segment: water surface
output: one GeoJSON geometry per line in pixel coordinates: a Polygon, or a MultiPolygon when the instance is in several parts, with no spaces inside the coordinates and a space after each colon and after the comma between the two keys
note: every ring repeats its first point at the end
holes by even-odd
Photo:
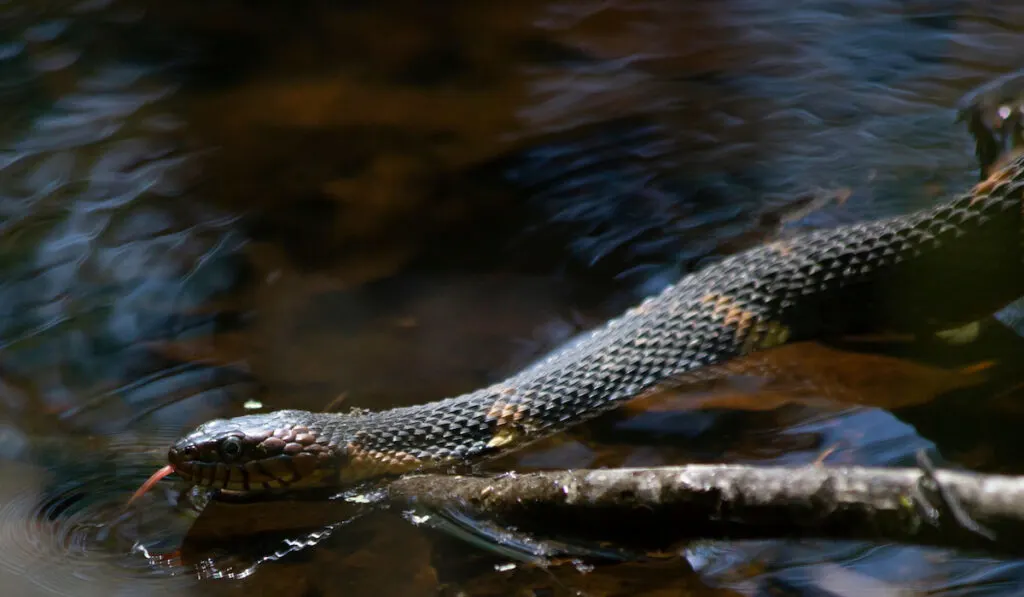
{"type": "MultiPolygon", "coordinates": [[[[1024,10],[1012,2],[910,1],[523,1],[511,5],[465,2],[271,2],[159,3],[142,0],[6,1],[0,10],[0,577],[16,594],[127,595],[613,594],[763,594],[773,586],[811,593],[846,582],[867,591],[900,589],[938,595],[1016,595],[1024,577],[1017,561],[909,547],[777,542],[693,545],[675,562],[546,570],[510,565],[506,557],[413,525],[394,513],[373,513],[308,528],[221,541],[185,540],[198,514],[181,503],[171,483],[162,484],[138,508],[122,509],[131,492],[163,461],[167,445],[183,431],[209,418],[277,408],[394,407],[461,393],[506,375],[709,259],[780,233],[915,209],[967,188],[977,176],[971,143],[952,108],[963,93],[998,74],[1020,68],[1024,10]],[[809,212],[792,211],[810,192],[847,198],[809,212]]],[[[630,408],[496,464],[510,469],[696,462],[806,463],[830,449],[829,463],[907,465],[920,447],[950,466],[1017,473],[1021,347],[1010,311],[974,345],[883,357],[795,350],[724,387],[696,388],[630,408]]]]}

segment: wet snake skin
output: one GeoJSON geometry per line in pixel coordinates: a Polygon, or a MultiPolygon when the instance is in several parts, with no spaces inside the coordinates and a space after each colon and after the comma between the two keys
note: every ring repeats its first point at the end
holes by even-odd
{"type": "Polygon", "coordinates": [[[181,439],[169,451],[170,465],[178,475],[197,485],[243,491],[349,483],[429,468],[466,464],[507,452],[601,414],[679,374],[788,342],[875,331],[926,332],[951,328],[986,316],[1024,293],[1024,260],[1022,256],[1022,194],[1024,190],[1024,158],[1018,155],[962,196],[928,209],[897,217],[823,230],[766,244],[724,259],[686,277],[596,330],[589,337],[501,382],[474,392],[426,404],[377,412],[341,414],[289,410],[210,421],[181,439]]]}

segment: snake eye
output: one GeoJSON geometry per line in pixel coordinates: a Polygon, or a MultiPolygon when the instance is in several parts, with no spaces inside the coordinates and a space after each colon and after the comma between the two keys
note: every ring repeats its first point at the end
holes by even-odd
{"type": "Polygon", "coordinates": [[[232,436],[224,439],[221,444],[220,449],[221,452],[225,458],[233,459],[241,455],[242,449],[242,444],[240,439],[232,436]]]}

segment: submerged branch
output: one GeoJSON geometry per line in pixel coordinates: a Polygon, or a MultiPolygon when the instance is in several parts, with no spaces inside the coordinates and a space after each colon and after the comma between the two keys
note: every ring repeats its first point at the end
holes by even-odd
{"type": "Polygon", "coordinates": [[[487,477],[423,475],[399,479],[389,486],[392,503],[440,511],[458,511],[462,515],[496,523],[540,539],[560,538],[653,551],[700,539],[809,538],[877,541],[1016,552],[1024,551],[1024,478],[932,469],[926,461],[921,468],[805,467],[765,467],[730,465],[696,465],[658,468],[561,471],[487,477]]]}

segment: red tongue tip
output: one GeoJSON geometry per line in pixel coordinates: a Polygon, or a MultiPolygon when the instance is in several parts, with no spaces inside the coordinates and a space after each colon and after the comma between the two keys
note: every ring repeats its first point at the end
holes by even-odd
{"type": "Polygon", "coordinates": [[[133,495],[128,502],[129,505],[149,491],[155,484],[165,477],[173,473],[174,471],[173,467],[168,465],[161,468],[145,481],[133,495]]]}

